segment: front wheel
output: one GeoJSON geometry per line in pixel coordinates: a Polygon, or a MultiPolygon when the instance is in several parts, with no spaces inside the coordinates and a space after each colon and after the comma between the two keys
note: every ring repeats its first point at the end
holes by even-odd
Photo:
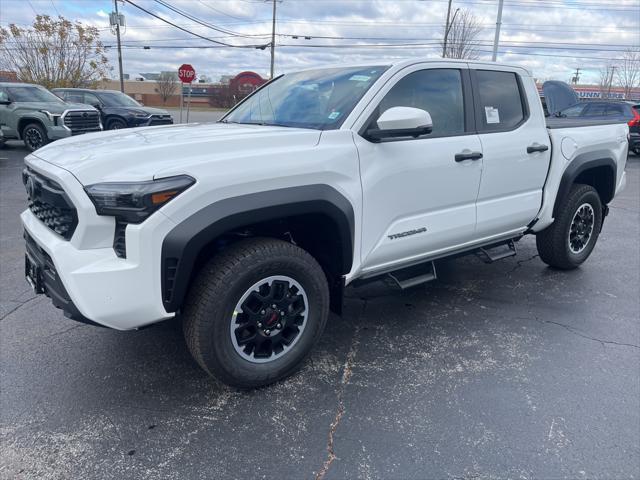
{"type": "Polygon", "coordinates": [[[126,128],[126,124],[124,120],[116,118],[109,120],[106,127],[107,130],[117,130],[126,128]]]}
{"type": "Polygon", "coordinates": [[[36,123],[32,123],[27,125],[22,132],[22,136],[24,143],[28,150],[32,152],[40,148],[48,143],[49,141],[46,131],[40,124],[36,123]]]}
{"type": "Polygon", "coordinates": [[[591,185],[574,184],[571,189],[552,225],[537,234],[536,243],[539,254],[542,260],[550,266],[566,270],[576,268],[588,258],[596,244],[602,224],[602,206],[600,198],[596,190],[591,185]]]}
{"type": "Polygon", "coordinates": [[[188,296],[184,311],[183,326],[186,342],[194,358],[205,371],[232,386],[243,388],[259,387],[282,379],[297,370],[322,333],[329,314],[329,296],[327,279],[320,265],[304,250],[287,242],[273,239],[256,238],[240,241],[209,261],[194,281],[188,296]]]}

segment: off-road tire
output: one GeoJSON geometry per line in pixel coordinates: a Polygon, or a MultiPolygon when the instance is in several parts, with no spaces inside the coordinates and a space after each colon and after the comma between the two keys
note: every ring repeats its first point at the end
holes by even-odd
{"type": "Polygon", "coordinates": [[[588,258],[596,244],[602,225],[602,206],[600,198],[596,190],[591,185],[574,184],[565,199],[557,199],[562,202],[554,222],[544,230],[538,233],[536,237],[536,244],[541,260],[552,267],[567,270],[576,268],[588,258]],[[590,204],[593,210],[593,230],[583,250],[578,253],[574,253],[569,246],[569,233],[573,219],[580,207],[585,204],[590,204]]]}
{"type": "Polygon", "coordinates": [[[119,118],[112,118],[107,122],[106,126],[106,130],[116,130],[123,129],[127,128],[127,125],[125,121],[119,118]]]}
{"type": "Polygon", "coordinates": [[[194,279],[186,300],[183,317],[183,330],[188,348],[196,361],[206,372],[231,386],[244,389],[263,386],[287,377],[300,368],[303,360],[309,353],[323,332],[329,313],[329,294],[327,278],[317,261],[304,250],[288,242],[267,238],[253,238],[240,241],[211,259],[194,279]],[[248,289],[266,277],[284,275],[293,279],[303,287],[308,300],[308,314],[304,328],[298,340],[284,354],[267,363],[253,363],[245,359],[236,351],[230,333],[230,327],[237,304],[248,289]]]}
{"type": "Polygon", "coordinates": [[[31,152],[35,151],[50,142],[47,133],[44,127],[38,123],[30,123],[24,127],[22,131],[21,136],[24,142],[26,148],[31,152]]]}

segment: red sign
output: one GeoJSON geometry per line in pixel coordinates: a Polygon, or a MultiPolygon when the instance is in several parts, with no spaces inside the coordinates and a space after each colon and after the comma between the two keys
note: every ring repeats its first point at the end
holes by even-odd
{"type": "Polygon", "coordinates": [[[196,74],[195,69],[189,64],[184,64],[179,68],[178,73],[179,79],[184,83],[191,83],[195,80],[196,74]]]}

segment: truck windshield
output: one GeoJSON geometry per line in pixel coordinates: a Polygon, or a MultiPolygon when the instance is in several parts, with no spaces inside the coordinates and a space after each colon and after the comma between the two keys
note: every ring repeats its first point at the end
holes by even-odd
{"type": "Polygon", "coordinates": [[[283,75],[252,95],[222,119],[222,123],[232,123],[270,125],[326,130],[339,128],[341,124],[365,93],[388,67],[383,65],[364,67],[338,68],[313,70],[283,75]]]}
{"type": "Polygon", "coordinates": [[[46,89],[34,86],[10,86],[5,88],[12,102],[36,102],[59,103],[64,103],[61,99],[47,90],[46,89]]]}

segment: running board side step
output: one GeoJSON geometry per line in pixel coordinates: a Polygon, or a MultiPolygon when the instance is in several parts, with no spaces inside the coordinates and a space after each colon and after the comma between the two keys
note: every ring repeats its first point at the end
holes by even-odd
{"type": "Polygon", "coordinates": [[[499,260],[513,256],[515,256],[517,253],[515,242],[514,243],[513,239],[503,244],[487,248],[480,248],[476,251],[476,255],[485,263],[489,264],[499,260]],[[505,245],[507,249],[498,250],[505,245]]]}
{"type": "Polygon", "coordinates": [[[386,274],[385,278],[387,282],[400,289],[403,290],[417,286],[438,279],[434,262],[429,262],[427,263],[409,267],[386,274]]]}

